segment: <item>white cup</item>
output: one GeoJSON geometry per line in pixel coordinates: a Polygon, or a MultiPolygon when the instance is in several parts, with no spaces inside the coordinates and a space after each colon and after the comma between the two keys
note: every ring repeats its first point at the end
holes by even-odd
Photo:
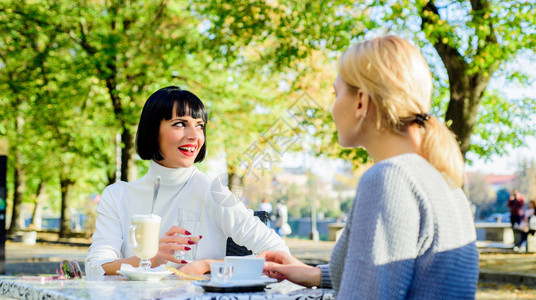
{"type": "Polygon", "coordinates": [[[226,283],[232,278],[233,274],[233,267],[231,264],[223,262],[213,262],[211,263],[210,264],[211,276],[211,280],[213,283],[220,284],[224,284],[226,283]]]}
{"type": "Polygon", "coordinates": [[[224,259],[225,263],[227,263],[233,266],[233,273],[232,278],[233,280],[254,279],[260,279],[262,274],[265,259],[254,256],[226,256],[224,259]]]}
{"type": "Polygon", "coordinates": [[[134,251],[135,255],[141,259],[140,267],[144,269],[149,269],[151,264],[150,259],[158,254],[159,244],[159,234],[161,219],[158,215],[135,215],[131,217],[131,225],[129,229],[130,241],[134,251]]]}

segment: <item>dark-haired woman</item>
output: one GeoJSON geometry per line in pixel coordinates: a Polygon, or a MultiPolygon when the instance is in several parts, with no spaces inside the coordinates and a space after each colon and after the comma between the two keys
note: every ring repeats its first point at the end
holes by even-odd
{"type": "Polygon", "coordinates": [[[288,248],[280,237],[261,222],[226,188],[219,185],[215,186],[210,178],[196,168],[193,164],[203,160],[206,152],[206,134],[207,112],[199,98],[192,93],[173,86],[160,89],[148,98],[142,112],[138,128],[136,144],[141,159],[151,160],[148,173],[138,180],[131,182],[118,182],[109,186],[104,190],[99,204],[96,228],[85,264],[86,274],[90,276],[116,274],[123,263],[139,266],[139,262],[128,240],[128,232],[132,216],[138,214],[150,214],[152,205],[153,185],[156,177],[161,176],[161,186],[153,212],[161,218],[159,253],[151,259],[151,266],[155,267],[169,262],[179,264],[186,263],[174,257],[175,250],[188,251],[194,241],[186,237],[182,237],[176,234],[188,234],[185,229],[176,226],[178,208],[184,208],[202,213],[202,218],[197,254],[198,261],[184,265],[182,270],[189,273],[203,273],[209,270],[208,259],[220,259],[224,257],[227,237],[232,237],[234,241],[249,248],[256,254],[264,250],[278,250],[289,252],[288,248]]]}

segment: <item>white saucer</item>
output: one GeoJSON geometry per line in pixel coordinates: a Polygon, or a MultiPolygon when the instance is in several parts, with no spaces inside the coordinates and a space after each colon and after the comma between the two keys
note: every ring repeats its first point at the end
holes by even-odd
{"type": "Polygon", "coordinates": [[[209,292],[237,292],[258,291],[262,291],[269,284],[277,282],[277,280],[272,278],[265,277],[257,279],[230,280],[225,283],[215,283],[210,280],[206,280],[196,281],[192,283],[195,285],[201,286],[204,289],[209,292]]]}
{"type": "Polygon", "coordinates": [[[123,269],[116,271],[120,274],[127,277],[129,280],[140,281],[158,281],[167,276],[173,273],[163,268],[157,268],[151,269],[147,271],[141,270],[138,268],[122,268],[123,269]]]}
{"type": "MultiPolygon", "coordinates": [[[[246,286],[251,285],[268,284],[277,282],[277,280],[273,278],[265,277],[261,277],[263,278],[255,279],[232,279],[223,285],[232,286],[246,286]]],[[[210,284],[215,285],[221,285],[223,284],[210,282],[210,284]]]]}

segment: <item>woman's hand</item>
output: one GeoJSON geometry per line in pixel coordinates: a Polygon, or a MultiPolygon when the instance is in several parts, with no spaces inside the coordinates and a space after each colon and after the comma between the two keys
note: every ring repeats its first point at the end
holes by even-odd
{"type": "Polygon", "coordinates": [[[275,278],[279,281],[286,279],[297,284],[308,287],[316,286],[320,286],[321,280],[321,270],[318,268],[309,266],[303,263],[286,252],[274,251],[264,251],[258,256],[266,259],[263,272],[271,278],[275,278]]]}
{"type": "Polygon", "coordinates": [[[151,259],[151,267],[153,268],[166,263],[170,261],[174,262],[178,264],[184,264],[187,262],[179,260],[175,258],[174,254],[176,250],[187,251],[191,250],[191,246],[195,244],[198,240],[194,239],[194,237],[186,237],[180,236],[177,234],[186,235],[190,235],[190,233],[183,228],[175,226],[172,226],[159,240],[159,250],[156,256],[151,259]]]}
{"type": "Polygon", "coordinates": [[[181,267],[180,266],[180,271],[190,275],[198,275],[208,273],[210,272],[210,263],[218,261],[219,260],[210,259],[207,259],[203,260],[199,260],[186,264],[181,267]]]}

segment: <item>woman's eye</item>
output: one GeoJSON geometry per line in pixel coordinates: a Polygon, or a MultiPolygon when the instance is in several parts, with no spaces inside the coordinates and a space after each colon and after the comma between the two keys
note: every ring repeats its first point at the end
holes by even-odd
{"type": "Polygon", "coordinates": [[[173,126],[178,127],[185,127],[185,123],[183,122],[176,122],[178,123],[174,123],[173,126]]]}
{"type": "Polygon", "coordinates": [[[202,129],[206,126],[203,124],[199,124],[198,123],[197,128],[202,129]]]}

